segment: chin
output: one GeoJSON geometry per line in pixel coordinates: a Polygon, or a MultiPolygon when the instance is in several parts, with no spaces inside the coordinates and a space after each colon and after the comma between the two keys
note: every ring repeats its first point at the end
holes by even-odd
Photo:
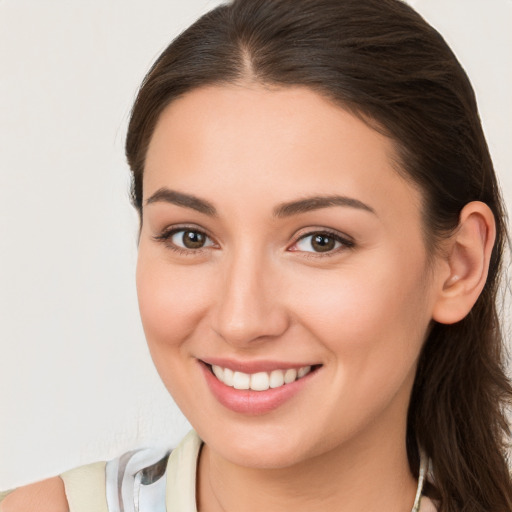
{"type": "Polygon", "coordinates": [[[199,435],[208,445],[210,449],[233,464],[254,469],[280,469],[293,466],[309,457],[313,451],[313,447],[308,447],[308,440],[312,437],[305,435],[301,436],[282,426],[264,427],[253,426],[252,428],[221,428],[217,431],[210,428],[204,433],[198,431],[199,435]]]}
{"type": "Polygon", "coordinates": [[[301,462],[304,458],[295,450],[283,449],[282,447],[278,449],[268,446],[263,449],[259,446],[253,447],[230,447],[225,450],[225,453],[221,453],[222,457],[234,464],[247,468],[260,469],[282,469],[291,467],[301,462]]]}

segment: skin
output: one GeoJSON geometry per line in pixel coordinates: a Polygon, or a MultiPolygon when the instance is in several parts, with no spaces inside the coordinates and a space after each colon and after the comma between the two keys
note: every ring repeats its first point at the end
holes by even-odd
{"type": "Polygon", "coordinates": [[[144,180],[144,205],[137,274],[140,309],[150,351],[164,383],[206,444],[200,460],[198,499],[201,510],[261,510],[271,504],[273,510],[311,510],[312,503],[324,510],[370,510],[411,510],[416,484],[409,471],[405,449],[406,412],[419,353],[432,318],[440,285],[449,272],[449,265],[428,267],[421,220],[420,193],[394,170],[392,143],[357,118],[305,88],[269,89],[254,85],[199,88],[171,104],[161,115],[148,150],[144,180]],[[323,365],[298,394],[274,411],[256,416],[230,412],[212,396],[197,362],[213,356],[245,361],[264,360],[323,365]],[[271,213],[279,204],[312,196],[330,196],[336,194],[365,203],[372,211],[350,206],[332,206],[276,219],[271,213]],[[160,199],[147,200],[164,187],[211,202],[217,211],[216,217],[160,199]],[[353,242],[353,246],[341,244],[328,253],[315,253],[310,238],[299,238],[328,229],[353,242]],[[182,233],[162,241],[162,234],[183,226],[208,234],[204,248],[172,250],[183,242],[182,233]]]}
{"type": "MultiPolygon", "coordinates": [[[[249,84],[197,89],[171,104],[162,114],[148,149],[144,185],[144,203],[137,276],[141,314],[153,360],[166,386],[205,443],[199,459],[196,494],[199,511],[335,511],[354,512],[363,510],[410,511],[417,485],[409,471],[405,448],[406,414],[418,356],[432,321],[449,324],[461,320],[471,309],[485,285],[495,234],[494,215],[484,203],[471,202],[462,209],[458,228],[436,254],[426,254],[420,192],[396,172],[391,142],[339,107],[306,88],[271,89],[249,84]],[[215,356],[240,361],[275,361],[321,365],[297,394],[271,412],[251,415],[236,413],[221,405],[210,392],[198,361],[215,356]],[[279,217],[272,214],[280,205],[310,196],[345,196],[344,203],[279,217]],[[216,217],[190,208],[191,202],[172,203],[163,189],[194,195],[216,208],[216,217]],[[183,230],[169,237],[170,231],[184,227],[205,233],[204,247],[192,249],[183,247],[183,230]],[[344,239],[320,254],[310,235],[328,230],[344,239]]],[[[0,511],[68,512],[63,482],[57,477],[14,490],[0,505],[0,511]]],[[[422,511],[430,510],[422,499],[422,511]]]]}
{"type": "Polygon", "coordinates": [[[0,506],[0,512],[29,512],[37,510],[43,512],[68,512],[68,503],[65,494],[63,481],[59,477],[55,477],[32,484],[23,487],[8,495],[0,506]]]}

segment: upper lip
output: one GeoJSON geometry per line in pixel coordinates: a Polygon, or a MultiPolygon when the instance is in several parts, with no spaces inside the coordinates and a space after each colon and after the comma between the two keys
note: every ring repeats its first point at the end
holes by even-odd
{"type": "Polygon", "coordinates": [[[284,370],[292,368],[298,369],[307,366],[318,366],[318,364],[307,362],[290,362],[265,360],[245,361],[241,361],[228,358],[222,358],[212,357],[199,360],[211,366],[214,365],[249,374],[261,372],[270,372],[274,370],[284,370]]]}

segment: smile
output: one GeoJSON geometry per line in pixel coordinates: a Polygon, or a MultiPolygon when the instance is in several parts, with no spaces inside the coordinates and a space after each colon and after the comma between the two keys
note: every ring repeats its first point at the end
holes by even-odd
{"type": "Polygon", "coordinates": [[[250,415],[259,415],[268,413],[282,406],[291,400],[304,389],[310,387],[323,364],[300,365],[295,366],[287,363],[269,362],[236,362],[220,359],[206,361],[198,360],[199,367],[205,379],[208,388],[215,399],[223,406],[233,412],[250,415]]]}
{"type": "Polygon", "coordinates": [[[310,365],[297,368],[281,369],[277,369],[270,372],[259,372],[251,374],[233,370],[216,365],[211,365],[212,372],[218,380],[227,386],[240,390],[264,391],[271,389],[279,388],[287,384],[290,384],[310,373],[312,369],[310,365]]]}

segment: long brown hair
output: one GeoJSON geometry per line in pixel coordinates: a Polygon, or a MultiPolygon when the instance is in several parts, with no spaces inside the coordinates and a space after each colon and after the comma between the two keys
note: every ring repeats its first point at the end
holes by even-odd
{"type": "Polygon", "coordinates": [[[418,475],[418,444],[424,447],[433,462],[434,478],[425,491],[438,502],[442,512],[503,512],[512,511],[512,483],[505,454],[510,432],[505,413],[512,396],[512,389],[505,373],[504,347],[497,310],[497,298],[504,246],[507,240],[504,207],[478,113],[475,96],[467,76],[443,38],[413,10],[399,0],[234,0],[207,13],[171,43],[147,73],[134,106],[126,141],[126,153],[133,175],[132,199],[142,218],[142,181],[146,151],[160,113],[173,99],[204,85],[253,81],[280,86],[302,85],[311,88],[359,116],[391,138],[395,143],[399,171],[423,190],[423,211],[427,247],[433,254],[439,241],[457,227],[461,210],[469,201],[480,200],[493,210],[498,231],[485,288],[469,315],[455,325],[434,324],[423,347],[409,407],[407,445],[412,474],[418,475]]]}

